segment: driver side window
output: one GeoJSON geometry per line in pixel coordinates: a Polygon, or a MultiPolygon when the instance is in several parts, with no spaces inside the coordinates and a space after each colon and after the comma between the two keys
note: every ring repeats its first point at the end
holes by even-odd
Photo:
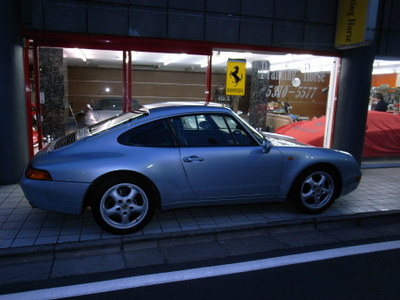
{"type": "Polygon", "coordinates": [[[198,147],[223,146],[244,146],[257,145],[256,142],[237,121],[230,116],[226,115],[206,114],[201,114],[197,115],[191,115],[172,118],[171,123],[177,137],[181,146],[194,146],[198,147]]]}

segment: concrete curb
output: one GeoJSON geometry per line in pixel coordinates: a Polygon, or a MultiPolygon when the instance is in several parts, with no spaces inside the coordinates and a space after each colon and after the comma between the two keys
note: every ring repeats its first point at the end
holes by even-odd
{"type": "Polygon", "coordinates": [[[72,253],[78,254],[109,253],[127,250],[152,248],[157,246],[161,242],[175,245],[200,242],[200,240],[205,241],[215,240],[217,235],[229,235],[237,237],[251,236],[270,233],[279,230],[279,232],[296,230],[308,228],[313,229],[332,227],[338,227],[344,225],[360,226],[361,223],[372,222],[386,221],[400,222],[400,210],[395,211],[359,213],[345,216],[320,217],[301,219],[266,222],[255,224],[206,229],[193,230],[182,232],[174,232],[159,234],[149,234],[145,236],[140,236],[118,237],[105,240],[99,240],[76,242],[69,242],[51,245],[43,245],[0,249],[0,265],[5,263],[35,261],[45,259],[52,259],[56,256],[68,256],[72,253]]]}

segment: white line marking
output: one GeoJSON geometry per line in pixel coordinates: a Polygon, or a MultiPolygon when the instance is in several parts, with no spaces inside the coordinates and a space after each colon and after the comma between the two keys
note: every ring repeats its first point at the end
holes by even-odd
{"type": "Polygon", "coordinates": [[[148,286],[175,282],[220,276],[259,270],[279,267],[302,263],[318,261],[342,257],[376,252],[396,249],[400,249],[400,241],[390,241],[386,242],[339,248],[305,253],[303,253],[245,262],[183,270],[164,273],[135,276],[125,278],[60,287],[36,290],[4,295],[0,295],[0,299],[17,300],[23,300],[27,299],[34,300],[55,299],[101,293],[148,286]]]}

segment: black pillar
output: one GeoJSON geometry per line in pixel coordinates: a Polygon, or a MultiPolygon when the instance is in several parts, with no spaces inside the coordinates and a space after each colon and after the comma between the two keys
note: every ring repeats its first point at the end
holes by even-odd
{"type": "Polygon", "coordinates": [[[25,100],[23,58],[22,41],[20,24],[21,24],[19,1],[11,0],[2,0],[0,3],[0,10],[1,14],[0,23],[0,118],[1,125],[0,134],[1,147],[0,154],[0,184],[10,184],[17,183],[21,172],[27,163],[29,158],[27,124],[27,116],[25,100]]]}
{"type": "Polygon", "coordinates": [[[333,141],[333,148],[343,150],[351,153],[360,164],[361,163],[364,141],[370,91],[374,58],[374,48],[371,46],[367,46],[343,51],[339,81],[339,85],[336,116],[335,121],[333,141]]]}

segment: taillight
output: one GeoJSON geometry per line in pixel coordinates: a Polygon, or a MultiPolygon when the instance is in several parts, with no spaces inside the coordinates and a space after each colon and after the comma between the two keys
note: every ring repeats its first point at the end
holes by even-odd
{"type": "Polygon", "coordinates": [[[26,169],[25,175],[26,177],[27,178],[35,180],[44,180],[51,181],[52,179],[50,173],[44,170],[35,169],[30,166],[26,169]]]}

